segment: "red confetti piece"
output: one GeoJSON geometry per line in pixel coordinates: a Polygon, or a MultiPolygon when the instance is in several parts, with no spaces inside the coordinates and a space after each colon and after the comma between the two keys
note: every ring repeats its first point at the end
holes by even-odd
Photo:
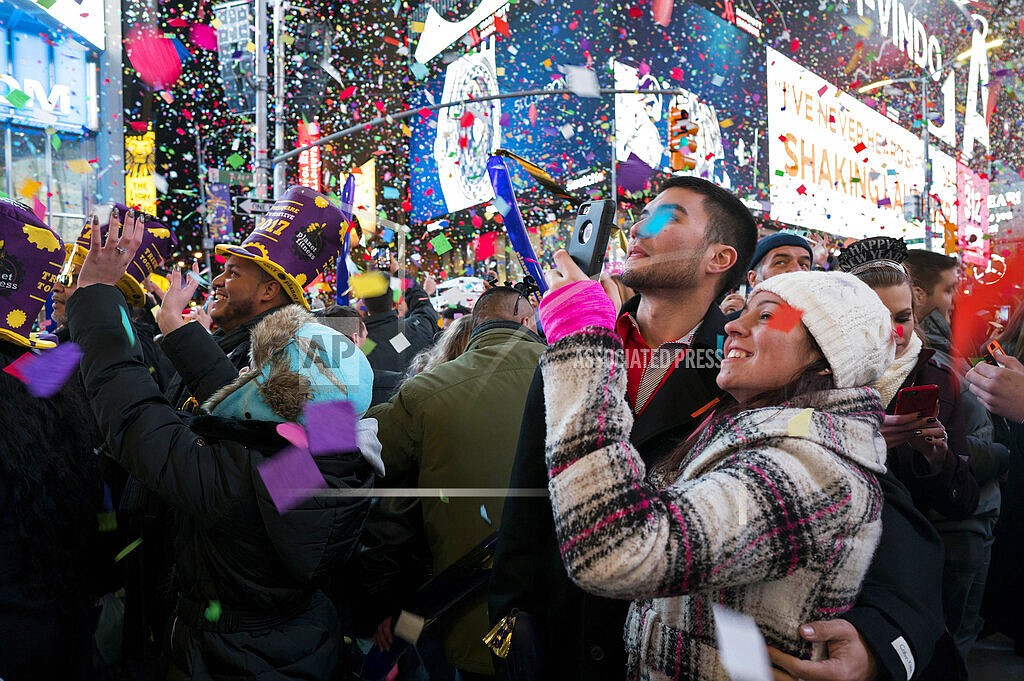
{"type": "Polygon", "coordinates": [[[896,334],[900,339],[904,338],[904,328],[901,326],[895,326],[894,330],[896,334]]]}
{"type": "Polygon", "coordinates": [[[143,26],[136,26],[130,29],[124,41],[128,58],[143,82],[159,90],[168,89],[180,78],[182,68],[181,59],[172,41],[166,38],[153,27],[143,26]]]}
{"type": "Polygon", "coordinates": [[[507,37],[511,36],[507,20],[502,17],[495,15],[493,18],[493,22],[495,30],[499,33],[507,37]]]}
{"type": "Polygon", "coordinates": [[[643,10],[638,7],[630,7],[628,11],[629,16],[634,19],[640,19],[643,15],[643,10]]]}
{"type": "Polygon", "coordinates": [[[866,149],[866,145],[862,142],[859,142],[858,144],[854,146],[854,151],[858,153],[862,152],[866,149]]]}
{"type": "Polygon", "coordinates": [[[474,116],[472,112],[467,109],[460,118],[460,127],[464,128],[471,127],[474,121],[474,116]]]}
{"type": "Polygon", "coordinates": [[[818,91],[818,93],[819,97],[824,96],[828,89],[828,85],[823,85],[818,91]]]}
{"type": "Polygon", "coordinates": [[[169,26],[176,27],[183,27],[188,25],[187,21],[181,18],[174,18],[167,22],[169,26]]]}
{"type": "Polygon", "coordinates": [[[652,9],[653,18],[656,23],[664,27],[668,27],[670,23],[674,0],[653,0],[652,9]]]}
{"type": "Polygon", "coordinates": [[[428,108],[423,108],[419,111],[419,115],[424,119],[428,119],[432,115],[432,111],[428,108]]]}
{"type": "Polygon", "coordinates": [[[803,311],[787,304],[783,302],[776,306],[772,312],[772,316],[767,323],[767,327],[787,334],[801,322],[803,311]]]}
{"type": "Polygon", "coordinates": [[[805,185],[801,184],[796,190],[798,194],[802,195],[806,194],[806,189],[805,185]]]}
{"type": "Polygon", "coordinates": [[[678,67],[674,67],[670,72],[670,76],[672,79],[680,82],[683,81],[683,73],[682,69],[678,67]]]}
{"type": "Polygon", "coordinates": [[[798,39],[794,38],[793,38],[790,44],[790,48],[792,52],[797,52],[800,48],[800,43],[798,39]]]}
{"type": "Polygon", "coordinates": [[[339,99],[343,100],[349,98],[354,94],[356,90],[356,86],[347,86],[339,95],[339,99]]]}

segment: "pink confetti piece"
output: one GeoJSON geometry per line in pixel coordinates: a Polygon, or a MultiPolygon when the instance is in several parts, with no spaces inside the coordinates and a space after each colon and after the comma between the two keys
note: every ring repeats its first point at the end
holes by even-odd
{"type": "Polygon", "coordinates": [[[296,447],[303,449],[308,449],[309,447],[307,435],[305,430],[300,424],[291,422],[278,424],[276,427],[278,434],[296,447]]]}
{"type": "Polygon", "coordinates": [[[26,353],[4,368],[5,372],[13,376],[24,383],[28,392],[33,396],[39,398],[50,398],[58,393],[78,367],[83,353],[77,344],[69,342],[60,344],[57,348],[45,351],[40,354],[26,353]]]}
{"type": "Polygon", "coordinates": [[[193,44],[202,49],[210,51],[214,51],[218,49],[218,45],[216,29],[208,25],[202,24],[193,24],[190,29],[190,38],[193,44]]]}

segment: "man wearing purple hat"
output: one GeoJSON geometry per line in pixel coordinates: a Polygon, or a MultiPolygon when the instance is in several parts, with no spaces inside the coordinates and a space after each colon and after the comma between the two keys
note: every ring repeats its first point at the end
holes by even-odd
{"type": "Polygon", "coordinates": [[[201,325],[186,323],[178,312],[188,304],[179,291],[169,290],[157,319],[163,336],[161,346],[176,368],[182,385],[172,387],[167,397],[177,407],[195,408],[221,387],[232,381],[249,361],[252,328],[270,313],[292,303],[309,310],[303,288],[323,272],[324,265],[338,257],[351,219],[321,194],[305,187],[292,186],[276,203],[241,245],[217,245],[216,254],[227,257],[223,272],[212,280],[212,295],[209,314],[218,327],[213,335],[222,353],[201,352],[196,348],[209,348],[199,337],[207,333],[201,325]]]}
{"type": "MultiPolygon", "coordinates": [[[[44,399],[28,391],[32,380],[18,370],[37,352],[51,353],[55,343],[31,330],[60,271],[65,251],[60,238],[27,207],[4,197],[0,201],[0,368],[0,394],[3,398],[0,414],[0,557],[0,678],[15,681],[22,679],[82,679],[91,671],[91,635],[95,628],[90,588],[84,577],[97,530],[96,516],[101,492],[94,446],[100,442],[85,394],[77,381],[69,381],[56,394],[44,399]]],[[[48,373],[54,365],[44,355],[33,365],[48,373]]]]}

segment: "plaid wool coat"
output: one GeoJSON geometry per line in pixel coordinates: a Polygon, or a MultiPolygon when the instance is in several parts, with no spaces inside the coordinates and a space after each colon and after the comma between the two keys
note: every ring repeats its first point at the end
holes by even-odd
{"type": "Polygon", "coordinates": [[[818,394],[814,411],[784,406],[751,410],[713,421],[687,455],[678,478],[666,485],[651,485],[642,460],[628,440],[633,416],[626,398],[626,376],[621,341],[613,332],[595,327],[562,339],[548,349],[542,359],[547,410],[546,455],[557,537],[569,575],[583,588],[596,594],[633,600],[624,632],[630,679],[728,679],[718,657],[711,604],[718,603],[752,616],[769,643],[792,655],[809,656],[809,645],[798,636],[798,626],[809,621],[834,618],[853,605],[880,535],[882,494],[873,473],[885,471],[886,446],[878,430],[883,412],[877,392],[869,388],[837,389],[818,394]]]}

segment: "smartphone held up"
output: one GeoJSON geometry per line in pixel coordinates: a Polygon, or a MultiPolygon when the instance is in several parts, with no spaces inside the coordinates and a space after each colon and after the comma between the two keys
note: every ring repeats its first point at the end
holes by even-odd
{"type": "Polygon", "coordinates": [[[588,277],[593,278],[601,273],[615,216],[615,202],[611,200],[599,200],[582,203],[578,208],[574,227],[567,249],[570,256],[588,277]]]}

